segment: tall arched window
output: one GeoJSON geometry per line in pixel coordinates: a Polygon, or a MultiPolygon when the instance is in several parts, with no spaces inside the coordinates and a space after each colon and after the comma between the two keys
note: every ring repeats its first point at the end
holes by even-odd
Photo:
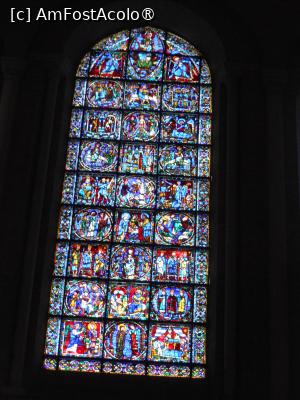
{"type": "Polygon", "coordinates": [[[178,36],[150,27],[117,33],[97,43],[83,58],[77,73],[63,187],[46,337],[44,367],[51,370],[177,377],[204,378],[206,373],[206,322],[208,271],[211,127],[212,98],[210,73],[207,63],[198,50],[178,36]]]}

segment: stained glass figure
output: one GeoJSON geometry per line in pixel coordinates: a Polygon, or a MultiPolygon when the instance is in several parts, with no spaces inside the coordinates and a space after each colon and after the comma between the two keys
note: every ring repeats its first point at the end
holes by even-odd
{"type": "Polygon", "coordinates": [[[107,245],[95,245],[89,244],[73,243],[70,248],[70,251],[68,267],[68,275],[74,277],[83,277],[87,278],[91,277],[106,278],[108,269],[109,261],[109,249],[107,245]]]}
{"type": "Polygon", "coordinates": [[[117,111],[106,111],[86,110],[84,117],[84,122],[82,132],[82,137],[86,138],[99,139],[119,139],[120,135],[121,121],[121,113],[117,111]]]}
{"type": "MultiPolygon", "coordinates": [[[[167,285],[169,286],[161,286],[154,288],[152,292],[151,309],[151,317],[153,320],[170,321],[191,321],[191,313],[192,289],[187,287],[181,286],[167,285]]],[[[200,319],[198,315],[197,313],[197,318],[200,319]]]]}
{"type": "Polygon", "coordinates": [[[112,228],[112,213],[103,209],[95,209],[83,208],[75,211],[74,215],[73,224],[73,233],[72,238],[74,239],[104,241],[109,241],[112,228]]]}
{"type": "Polygon", "coordinates": [[[107,324],[104,340],[104,357],[119,360],[144,360],[146,356],[146,346],[147,332],[145,323],[131,322],[127,322],[112,322],[107,324]]]}
{"type": "Polygon", "coordinates": [[[160,178],[158,184],[158,202],[157,204],[159,208],[166,209],[172,209],[193,210],[195,209],[196,195],[196,181],[189,179],[160,178]]]}
{"type": "Polygon", "coordinates": [[[162,117],[161,140],[168,142],[191,143],[197,143],[197,116],[188,114],[163,114],[162,117]]]}
{"type": "Polygon", "coordinates": [[[99,80],[89,81],[87,90],[86,99],[86,105],[91,107],[108,108],[119,108],[122,106],[122,102],[123,96],[122,97],[123,89],[122,83],[113,81],[99,80]]]}
{"type": "Polygon", "coordinates": [[[146,112],[132,112],[130,113],[126,113],[123,120],[123,138],[129,140],[147,141],[151,141],[155,140],[158,134],[159,130],[159,117],[157,114],[146,112]]]}
{"type": "Polygon", "coordinates": [[[155,205],[155,200],[156,184],[154,180],[150,178],[142,177],[129,176],[126,176],[118,178],[117,189],[117,206],[122,207],[150,208],[153,208],[155,205]]]}
{"type": "Polygon", "coordinates": [[[124,102],[125,107],[132,109],[157,110],[160,104],[160,85],[152,83],[136,82],[128,82],[125,87],[124,102]]]}
{"type": "Polygon", "coordinates": [[[196,176],[196,166],[197,155],[196,150],[192,147],[180,146],[173,144],[175,145],[166,145],[161,147],[159,157],[159,172],[164,173],[170,175],[179,175],[196,176]]]}
{"type": "Polygon", "coordinates": [[[94,321],[72,320],[65,320],[63,324],[61,336],[61,347],[60,351],[62,356],[90,357],[98,357],[101,355],[102,347],[103,323],[94,321]]]}
{"type": "Polygon", "coordinates": [[[184,245],[193,245],[194,243],[195,225],[194,216],[184,213],[175,213],[167,212],[165,213],[158,213],[156,220],[156,243],[159,244],[184,245]]]}
{"type": "Polygon", "coordinates": [[[110,78],[121,78],[123,77],[125,62],[126,54],[121,52],[117,52],[103,51],[104,52],[97,53],[92,56],[91,65],[89,73],[89,77],[110,78]]]}
{"type": "Polygon", "coordinates": [[[105,283],[98,283],[93,281],[71,280],[67,282],[66,288],[64,310],[64,315],[70,315],[86,317],[102,317],[104,313],[105,297],[106,291],[106,287],[105,283]]]}
{"type": "Polygon", "coordinates": [[[164,86],[163,91],[162,100],[162,104],[163,110],[169,111],[190,112],[196,112],[198,107],[199,99],[199,92],[198,87],[189,85],[187,86],[175,84],[169,84],[164,86]]]}
{"type": "Polygon", "coordinates": [[[121,147],[120,158],[119,172],[139,173],[141,174],[148,173],[146,174],[154,173],[156,168],[156,153],[157,151],[155,145],[135,144],[125,144],[121,147]]]}
{"type": "Polygon", "coordinates": [[[155,29],[151,27],[146,27],[144,28],[134,29],[131,33],[131,39],[130,50],[139,51],[152,52],[156,52],[160,53],[164,51],[164,43],[165,33],[159,29],[155,29]]]}
{"type": "Polygon", "coordinates": [[[156,243],[160,244],[183,245],[194,245],[194,225],[195,225],[193,216],[187,214],[171,213],[157,213],[156,228],[156,243]]]}
{"type": "Polygon", "coordinates": [[[102,176],[94,174],[80,174],[77,179],[77,184],[75,198],[75,204],[82,205],[112,206],[114,205],[115,195],[115,176],[102,176]]]}
{"type": "Polygon", "coordinates": [[[148,318],[149,300],[149,293],[150,287],[147,285],[139,284],[117,283],[112,283],[109,288],[108,307],[108,318],[136,319],[140,320],[144,320],[148,318]]]}
{"type": "Polygon", "coordinates": [[[117,213],[115,229],[115,241],[118,242],[141,243],[149,243],[152,241],[153,229],[153,217],[152,213],[144,211],[139,212],[130,210],[126,211],[118,211],[117,213]]]}
{"type": "Polygon", "coordinates": [[[159,53],[134,52],[131,52],[129,56],[127,70],[127,78],[132,79],[138,80],[139,79],[146,80],[153,80],[157,81],[161,80],[162,76],[163,55],[159,53]]]}
{"type": "Polygon", "coordinates": [[[64,177],[63,181],[49,304],[43,366],[48,371],[147,376],[167,378],[206,379],[206,334],[209,275],[209,247],[211,150],[213,121],[211,76],[208,64],[195,47],[177,35],[151,27],[143,27],[119,32],[101,40],[83,56],[76,73],[64,177]]]}
{"type": "Polygon", "coordinates": [[[152,272],[152,278],[154,281],[167,282],[192,282],[193,278],[194,260],[194,256],[192,250],[182,249],[171,249],[158,249],[155,251],[154,264],[152,272]]]}
{"type": "Polygon", "coordinates": [[[189,325],[153,324],[150,328],[148,359],[153,361],[174,362],[189,362],[190,358],[190,338],[191,330],[189,325]]]}
{"type": "Polygon", "coordinates": [[[117,162],[117,158],[118,148],[115,144],[105,142],[91,141],[83,141],[81,145],[81,152],[79,162],[79,167],[81,170],[98,171],[106,172],[107,171],[114,171],[116,167],[117,162]]]}
{"type": "Polygon", "coordinates": [[[200,65],[200,60],[195,58],[186,57],[175,55],[166,58],[165,67],[165,81],[172,81],[181,82],[183,83],[188,82],[195,83],[199,81],[200,73],[199,69],[200,65]]]}
{"type": "Polygon", "coordinates": [[[124,246],[119,245],[114,247],[112,251],[111,262],[111,278],[116,279],[123,279],[143,281],[150,281],[150,274],[152,263],[152,255],[151,250],[146,247],[142,247],[124,246]]]}

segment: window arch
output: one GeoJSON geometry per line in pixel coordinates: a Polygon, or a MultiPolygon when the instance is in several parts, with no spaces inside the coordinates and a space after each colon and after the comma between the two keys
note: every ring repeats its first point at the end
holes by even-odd
{"type": "Polygon", "coordinates": [[[206,374],[206,329],[209,244],[210,161],[212,97],[210,71],[206,61],[198,50],[186,41],[174,34],[150,27],[145,27],[117,33],[97,43],[83,58],[77,70],[58,229],[45,346],[44,368],[51,370],[157,376],[203,378],[206,374]]]}

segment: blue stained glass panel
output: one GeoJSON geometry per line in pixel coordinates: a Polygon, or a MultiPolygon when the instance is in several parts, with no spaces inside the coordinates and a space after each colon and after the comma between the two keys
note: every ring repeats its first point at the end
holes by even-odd
{"type": "Polygon", "coordinates": [[[184,83],[196,83],[199,81],[200,71],[200,59],[180,56],[176,55],[166,57],[165,65],[165,69],[164,76],[166,81],[172,81],[184,83]]]}
{"type": "Polygon", "coordinates": [[[111,171],[115,171],[117,163],[118,148],[116,144],[111,143],[95,141],[83,141],[81,144],[81,149],[79,163],[79,169],[81,170],[106,172],[111,171]]]}
{"type": "Polygon", "coordinates": [[[115,199],[115,184],[116,178],[113,176],[107,176],[92,174],[80,174],[77,179],[77,183],[75,197],[75,204],[82,205],[112,206],[114,205],[115,199]]]}
{"type": "Polygon", "coordinates": [[[73,211],[72,207],[67,206],[63,206],[60,211],[58,228],[57,237],[59,239],[70,239],[71,227],[72,217],[73,211]]]}
{"type": "Polygon", "coordinates": [[[149,281],[152,262],[152,253],[150,249],[146,247],[132,246],[125,246],[119,245],[113,247],[112,251],[111,260],[111,266],[110,275],[112,279],[124,279],[128,280],[149,281]]]}
{"type": "Polygon", "coordinates": [[[211,76],[209,67],[205,59],[202,59],[201,64],[201,75],[200,82],[206,84],[211,84],[211,76]]]}
{"type": "Polygon", "coordinates": [[[146,141],[154,141],[158,135],[159,129],[159,116],[156,114],[148,112],[131,112],[125,114],[123,121],[123,139],[131,140],[146,141]]]}
{"type": "Polygon", "coordinates": [[[104,339],[104,358],[122,360],[145,360],[146,354],[147,325],[141,322],[127,322],[111,322],[107,324],[104,339]]]}
{"type": "Polygon", "coordinates": [[[115,230],[115,241],[118,242],[141,243],[149,243],[152,241],[153,229],[153,216],[152,212],[140,211],[141,212],[129,210],[127,211],[117,211],[115,230]]]}
{"type": "Polygon", "coordinates": [[[156,183],[154,179],[144,177],[140,176],[126,176],[118,178],[117,189],[117,206],[122,207],[145,208],[154,208],[155,204],[156,195],[156,183]]]}
{"type": "Polygon", "coordinates": [[[197,116],[188,114],[162,114],[161,141],[171,142],[192,143],[197,143],[197,126],[198,128],[197,120],[197,116]]]}
{"type": "Polygon", "coordinates": [[[199,125],[199,140],[200,144],[207,145],[211,144],[211,116],[209,115],[202,115],[200,116],[199,125]]]}
{"type": "Polygon", "coordinates": [[[134,52],[133,52],[132,51],[129,55],[127,69],[127,79],[146,80],[150,80],[161,81],[162,77],[163,55],[159,53],[134,52]]]}
{"type": "Polygon", "coordinates": [[[82,120],[83,112],[83,110],[81,109],[76,109],[76,108],[72,110],[72,113],[70,127],[70,137],[73,138],[80,138],[82,120]]]}
{"type": "Polygon", "coordinates": [[[84,117],[84,122],[82,132],[82,138],[103,139],[119,139],[120,136],[121,120],[122,113],[117,111],[112,111],[86,110],[84,117]]]}
{"type": "Polygon", "coordinates": [[[109,257],[109,250],[108,245],[101,245],[77,243],[73,243],[70,247],[70,252],[68,264],[68,276],[76,277],[93,278],[107,278],[108,273],[109,257]]]}
{"type": "Polygon", "coordinates": [[[173,362],[181,362],[186,363],[190,361],[191,329],[189,325],[181,324],[171,324],[173,323],[166,324],[160,323],[162,324],[153,324],[150,326],[150,330],[148,350],[148,359],[152,361],[173,362]]]}
{"type": "Polygon", "coordinates": [[[163,86],[162,104],[163,110],[169,111],[184,112],[196,112],[198,107],[199,99],[199,91],[198,87],[189,85],[168,84],[163,86]]]}
{"type": "Polygon", "coordinates": [[[127,82],[126,84],[124,98],[124,105],[126,108],[133,109],[158,110],[160,103],[160,85],[152,83],[136,82],[127,82]]]}
{"type": "Polygon", "coordinates": [[[67,204],[72,204],[74,200],[74,195],[76,179],[76,175],[73,173],[65,173],[63,185],[62,198],[62,203],[67,204]]]}
{"type": "Polygon", "coordinates": [[[159,178],[158,188],[158,192],[157,196],[158,198],[157,205],[159,208],[166,209],[191,210],[195,210],[196,198],[196,181],[191,179],[167,178],[159,178]]]}
{"type": "Polygon", "coordinates": [[[159,282],[172,282],[189,283],[193,281],[194,261],[194,256],[192,250],[179,248],[159,248],[155,250],[153,270],[152,271],[152,280],[159,282]]]}
{"type": "Polygon", "coordinates": [[[64,276],[66,272],[67,262],[69,247],[69,243],[63,242],[58,242],[56,245],[55,255],[54,262],[54,268],[53,275],[56,276],[64,276]]]}
{"type": "Polygon", "coordinates": [[[67,151],[66,162],[66,170],[76,170],[78,161],[79,147],[79,141],[71,140],[69,140],[67,151]]]}
{"type": "Polygon", "coordinates": [[[200,112],[205,113],[211,113],[212,111],[212,90],[210,86],[201,86],[200,91],[200,112]]]}
{"type": "Polygon", "coordinates": [[[64,178],[63,182],[50,296],[43,368],[49,371],[130,375],[145,375],[157,377],[205,379],[206,375],[206,333],[209,275],[210,170],[212,133],[212,91],[210,70],[206,61],[195,47],[177,35],[148,26],[121,31],[101,40],[83,56],[76,74],[64,178]]]}
{"type": "Polygon", "coordinates": [[[82,208],[78,209],[74,212],[73,225],[72,238],[74,239],[89,240],[106,241],[110,240],[110,237],[112,229],[112,214],[110,211],[103,209],[82,208]]]}
{"type": "Polygon", "coordinates": [[[146,174],[154,173],[156,169],[156,162],[157,154],[156,146],[152,145],[136,144],[124,144],[121,148],[120,155],[120,159],[119,172],[126,173],[137,173],[141,174],[148,173],[146,174]]]}
{"type": "Polygon", "coordinates": [[[108,306],[108,318],[134,319],[143,320],[148,319],[149,303],[149,294],[150,286],[145,284],[139,284],[125,283],[120,282],[116,283],[111,283],[109,287],[108,306]]]}
{"type": "Polygon", "coordinates": [[[166,285],[162,286],[155,287],[152,289],[151,312],[151,317],[153,320],[168,321],[176,321],[183,322],[191,320],[192,298],[192,288],[184,286],[166,285]]]}
{"type": "Polygon", "coordinates": [[[195,327],[193,331],[193,352],[192,359],[194,363],[198,363],[205,364],[206,360],[206,331],[205,327],[201,326],[197,327],[195,327]]]}
{"type": "Polygon", "coordinates": [[[74,93],[73,100],[73,106],[75,107],[79,107],[84,105],[86,91],[87,81],[82,79],[78,79],[75,83],[74,93]]]}
{"type": "Polygon", "coordinates": [[[92,358],[101,356],[102,352],[103,323],[98,321],[70,320],[64,320],[61,335],[61,339],[60,354],[64,356],[85,357],[90,357],[92,358]]]}
{"type": "Polygon", "coordinates": [[[91,64],[89,74],[90,77],[109,78],[115,79],[118,78],[122,78],[124,73],[125,61],[126,57],[126,53],[120,52],[116,52],[105,51],[94,54],[91,59],[91,64]]]}
{"type": "Polygon", "coordinates": [[[194,245],[195,227],[195,223],[194,216],[186,213],[165,212],[163,213],[158,213],[156,217],[156,223],[155,240],[157,244],[178,245],[180,246],[185,245],[194,245]]]}
{"type": "Polygon", "coordinates": [[[53,355],[57,355],[58,351],[59,341],[59,337],[61,321],[60,318],[49,318],[48,320],[46,336],[45,350],[45,354],[55,356],[53,355]]]}
{"type": "Polygon", "coordinates": [[[175,145],[166,145],[161,147],[159,157],[159,172],[164,174],[171,175],[179,175],[194,176],[196,175],[197,159],[197,150],[193,147],[187,147],[173,144],[175,145]]]}
{"type": "Polygon", "coordinates": [[[152,52],[156,52],[160,53],[164,51],[164,45],[165,33],[161,30],[150,27],[143,28],[135,29],[131,31],[131,37],[130,50],[139,51],[152,52]]]}
{"type": "Polygon", "coordinates": [[[106,284],[93,281],[71,280],[67,282],[65,291],[64,314],[67,315],[87,317],[102,317],[104,314],[105,306],[106,284]]]}
{"type": "Polygon", "coordinates": [[[79,66],[77,70],[76,76],[79,77],[87,77],[88,73],[89,66],[90,60],[90,52],[88,52],[82,59],[79,66]]]}
{"type": "Polygon", "coordinates": [[[64,279],[56,278],[52,281],[52,283],[50,297],[49,310],[49,314],[56,315],[57,315],[61,314],[62,310],[62,304],[64,288],[64,279]]]}
{"type": "Polygon", "coordinates": [[[204,323],[206,322],[207,314],[207,289],[204,287],[196,287],[194,291],[194,322],[199,322],[204,323]]]}
{"type": "Polygon", "coordinates": [[[208,284],[208,277],[209,257],[208,250],[202,249],[198,250],[197,250],[196,254],[195,275],[195,283],[200,284],[208,284]]]}
{"type": "Polygon", "coordinates": [[[105,80],[93,80],[88,83],[86,98],[86,105],[91,107],[108,108],[121,108],[123,101],[123,84],[120,82],[105,80]]]}

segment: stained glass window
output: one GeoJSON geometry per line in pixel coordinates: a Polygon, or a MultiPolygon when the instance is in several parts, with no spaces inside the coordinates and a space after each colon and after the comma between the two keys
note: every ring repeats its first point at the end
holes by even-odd
{"type": "Polygon", "coordinates": [[[202,379],[206,377],[207,293],[208,286],[211,132],[212,98],[211,78],[208,64],[198,50],[180,37],[151,27],[147,27],[118,33],[100,41],[84,56],[77,71],[67,151],[53,272],[45,347],[44,368],[49,370],[202,379]]]}

